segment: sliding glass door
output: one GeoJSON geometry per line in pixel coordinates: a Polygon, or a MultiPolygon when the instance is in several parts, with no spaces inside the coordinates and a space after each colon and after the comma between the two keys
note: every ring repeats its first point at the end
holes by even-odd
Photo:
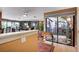
{"type": "Polygon", "coordinates": [[[69,45],[74,45],[72,44],[73,38],[73,16],[60,16],[58,17],[48,17],[47,20],[47,27],[46,27],[48,32],[52,32],[54,37],[53,41],[59,43],[69,45]]]}
{"type": "Polygon", "coordinates": [[[52,41],[57,42],[57,17],[50,17],[48,18],[47,19],[47,30],[48,32],[52,32],[54,37],[54,40],[52,41]]]}
{"type": "Polygon", "coordinates": [[[73,37],[72,39],[73,35],[72,37],[73,33],[73,23],[72,25],[73,21],[73,17],[71,16],[62,16],[58,17],[58,42],[61,43],[69,45],[72,45],[73,37]]]}

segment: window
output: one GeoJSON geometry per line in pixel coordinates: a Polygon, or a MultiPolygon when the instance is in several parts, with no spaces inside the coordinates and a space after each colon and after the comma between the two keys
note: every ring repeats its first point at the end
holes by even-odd
{"type": "Polygon", "coordinates": [[[2,32],[6,33],[11,32],[19,31],[19,26],[20,26],[19,22],[7,21],[2,21],[2,28],[4,31],[2,32]]]}
{"type": "Polygon", "coordinates": [[[72,44],[73,38],[72,39],[73,35],[73,16],[60,16],[58,17],[49,17],[46,19],[47,23],[46,27],[48,32],[52,32],[54,37],[53,41],[59,43],[69,45],[74,45],[72,44]]]}

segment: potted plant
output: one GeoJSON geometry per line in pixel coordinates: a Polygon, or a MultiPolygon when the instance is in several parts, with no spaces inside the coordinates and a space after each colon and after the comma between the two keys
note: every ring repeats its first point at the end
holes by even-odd
{"type": "Polygon", "coordinates": [[[39,30],[42,31],[44,30],[44,26],[43,22],[39,22],[39,30]]]}

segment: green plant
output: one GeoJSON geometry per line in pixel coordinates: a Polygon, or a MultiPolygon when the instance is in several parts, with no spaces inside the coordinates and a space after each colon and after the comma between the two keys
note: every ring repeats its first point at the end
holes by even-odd
{"type": "Polygon", "coordinates": [[[42,31],[44,30],[44,26],[43,22],[39,22],[39,30],[42,31]]]}

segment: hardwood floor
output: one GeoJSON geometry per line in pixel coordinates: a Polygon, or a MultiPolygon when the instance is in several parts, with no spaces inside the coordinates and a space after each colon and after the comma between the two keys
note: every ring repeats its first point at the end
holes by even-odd
{"type": "MultiPolygon", "coordinates": [[[[12,51],[11,52],[15,51],[13,52],[24,52],[22,51],[27,52],[37,52],[39,48],[38,47],[38,37],[36,33],[35,35],[34,35],[27,37],[26,38],[26,42],[23,43],[22,44],[20,39],[17,39],[13,41],[2,44],[0,44],[0,51],[4,51],[8,52],[12,51]]],[[[76,48],[74,47],[69,46],[60,44],[54,43],[55,49],[54,47],[54,52],[75,52],[76,50],[76,48]]]]}
{"type": "Polygon", "coordinates": [[[26,37],[26,40],[23,44],[20,39],[17,39],[13,41],[2,44],[0,44],[0,51],[13,52],[24,52],[22,51],[27,52],[37,52],[38,50],[38,44],[37,46],[38,42],[37,35],[36,34],[31,36],[26,37]]]}
{"type": "Polygon", "coordinates": [[[76,52],[76,48],[71,46],[60,44],[54,43],[55,49],[54,47],[54,52],[76,52]]]}

